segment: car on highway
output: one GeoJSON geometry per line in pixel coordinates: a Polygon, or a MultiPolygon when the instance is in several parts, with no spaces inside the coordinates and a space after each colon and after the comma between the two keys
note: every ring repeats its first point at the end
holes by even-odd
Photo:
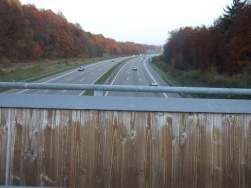
{"type": "Polygon", "coordinates": [[[115,62],[115,60],[110,61],[113,62],[115,62]]]}
{"type": "Polygon", "coordinates": [[[155,83],[151,83],[150,86],[160,86],[158,84],[154,82],[155,83]]]}
{"type": "Polygon", "coordinates": [[[85,68],[82,66],[81,65],[78,69],[78,71],[84,71],[85,68]]]}
{"type": "Polygon", "coordinates": [[[133,70],[138,70],[137,66],[133,66],[133,70]]]}

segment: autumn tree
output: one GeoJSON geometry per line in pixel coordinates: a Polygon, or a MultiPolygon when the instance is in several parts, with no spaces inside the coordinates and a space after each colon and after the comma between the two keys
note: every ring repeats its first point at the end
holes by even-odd
{"type": "Polygon", "coordinates": [[[8,58],[12,60],[20,59],[24,59],[26,57],[27,51],[27,44],[32,38],[32,31],[30,31],[27,27],[27,23],[25,19],[24,18],[22,6],[18,0],[1,0],[0,5],[0,26],[1,24],[0,31],[1,35],[0,36],[0,55],[8,58]]]}
{"type": "Polygon", "coordinates": [[[0,58],[7,62],[10,60],[16,61],[20,60],[36,58],[61,58],[84,57],[99,57],[103,56],[103,53],[108,53],[112,55],[126,55],[142,53],[146,53],[147,49],[152,48],[152,46],[127,42],[123,43],[114,41],[114,39],[106,38],[102,34],[96,35],[92,34],[89,32],[85,32],[79,24],[72,24],[67,21],[62,12],[54,13],[52,10],[38,9],[33,5],[21,5],[19,0],[0,0],[0,25],[1,23],[0,32],[0,58]]]}
{"type": "Polygon", "coordinates": [[[231,51],[231,41],[233,37],[236,23],[236,18],[238,18],[241,14],[244,9],[246,2],[246,0],[242,2],[241,0],[233,0],[233,4],[231,6],[227,5],[223,15],[221,18],[221,22],[219,22],[218,28],[219,26],[224,34],[223,38],[222,43],[223,41],[225,47],[223,48],[222,53],[221,51],[223,57],[224,55],[224,66],[225,72],[226,72],[231,75],[238,71],[237,64],[237,60],[235,55],[231,51]]]}
{"type": "Polygon", "coordinates": [[[167,42],[164,47],[164,53],[165,61],[175,67],[182,69],[188,66],[192,65],[193,68],[200,69],[203,73],[212,68],[220,73],[232,75],[238,73],[245,71],[250,68],[250,60],[251,48],[250,44],[251,12],[251,5],[245,1],[234,0],[232,6],[227,6],[224,10],[224,14],[216,20],[212,26],[208,28],[204,26],[192,28],[190,27],[181,28],[178,30],[174,30],[169,33],[170,36],[167,40],[167,42]]]}
{"type": "Polygon", "coordinates": [[[235,17],[233,21],[233,33],[228,45],[229,47],[230,53],[232,57],[235,57],[234,72],[238,72],[237,73],[242,71],[242,69],[250,69],[251,47],[251,40],[250,36],[251,30],[251,6],[244,6],[246,7],[242,7],[241,11],[239,12],[238,16],[235,17]]]}

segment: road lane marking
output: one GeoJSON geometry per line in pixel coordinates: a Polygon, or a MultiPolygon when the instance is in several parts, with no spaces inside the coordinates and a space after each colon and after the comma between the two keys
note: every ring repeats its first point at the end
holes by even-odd
{"type": "MultiPolygon", "coordinates": [[[[154,82],[158,84],[149,71],[145,64],[145,59],[144,61],[144,65],[147,71],[154,82]]],[[[167,99],[168,97],[164,92],[163,94],[167,99]]]]}
{"type": "MultiPolygon", "coordinates": [[[[57,77],[44,82],[41,83],[47,83],[54,80],[64,76],[72,73],[76,71],[72,71],[70,72],[57,77]]],[[[15,94],[19,94],[28,90],[30,89],[26,89],[24,90],[23,90],[15,94]]]]}
{"type": "MultiPolygon", "coordinates": [[[[73,71],[72,71],[68,73],[62,75],[51,79],[44,82],[41,83],[47,83],[62,77],[75,72],[77,71],[75,70],[73,71]]],[[[107,61],[101,61],[101,62],[90,64],[92,65],[86,66],[86,68],[89,67],[95,66],[101,64],[101,63],[105,63],[107,61]]],[[[19,92],[15,93],[18,94],[22,93],[28,90],[30,89],[26,89],[24,90],[23,90],[19,92]]],[[[91,71],[93,68],[90,68],[91,71]]],[[[82,74],[85,72],[81,73],[82,74]]]]}
{"type": "MultiPolygon", "coordinates": [[[[92,83],[90,84],[93,84],[106,73],[108,71],[104,72],[101,76],[100,74],[100,77],[99,77],[92,83]]],[[[83,95],[83,93],[87,90],[82,91],[79,95],[79,96],[83,95]]],[[[93,74],[94,74],[94,73],[93,72],[93,74]]]]}
{"type": "MultiPolygon", "coordinates": [[[[127,64],[127,62],[126,63],[124,63],[124,65],[120,69],[116,75],[110,85],[113,85],[114,82],[114,83],[121,70],[123,69],[124,66],[127,64]]],[[[109,91],[106,91],[105,95],[104,96],[107,96],[109,92],[109,91]]],[[[129,61],[128,61],[129,62],[129,61]]]]}
{"type": "Polygon", "coordinates": [[[54,78],[47,81],[41,83],[47,83],[54,80],[62,77],[72,73],[76,71],[71,71],[71,72],[64,74],[60,76],[54,78]]]}
{"type": "Polygon", "coordinates": [[[81,81],[85,80],[85,78],[84,78],[79,81],[81,81]]]}
{"type": "Polygon", "coordinates": [[[26,89],[24,90],[23,90],[15,94],[19,94],[24,92],[30,89],[26,89]]]}

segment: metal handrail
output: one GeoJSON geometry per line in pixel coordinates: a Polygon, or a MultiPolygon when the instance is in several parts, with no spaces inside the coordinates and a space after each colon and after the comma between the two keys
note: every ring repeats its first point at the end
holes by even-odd
{"type": "Polygon", "coordinates": [[[105,91],[110,91],[133,92],[143,92],[166,93],[181,93],[204,94],[223,94],[228,95],[226,94],[237,95],[251,95],[251,89],[247,88],[218,88],[196,87],[183,87],[161,86],[146,86],[124,85],[109,85],[87,84],[68,84],[62,83],[64,84],[58,83],[33,83],[11,82],[0,82],[0,88],[7,89],[42,89],[65,90],[82,90],[105,91]]]}

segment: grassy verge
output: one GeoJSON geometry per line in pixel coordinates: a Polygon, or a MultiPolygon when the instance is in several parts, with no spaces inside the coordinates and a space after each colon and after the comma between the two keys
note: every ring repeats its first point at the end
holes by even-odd
{"type": "MultiPolygon", "coordinates": [[[[238,74],[232,77],[225,75],[219,75],[214,69],[206,71],[208,73],[203,73],[198,70],[193,70],[185,71],[176,69],[162,61],[161,61],[160,57],[154,57],[151,64],[156,71],[158,72],[167,83],[172,86],[176,86],[185,87],[183,86],[192,87],[203,87],[226,88],[250,88],[251,84],[251,74],[238,74]]],[[[207,98],[226,98],[247,99],[251,99],[251,96],[239,95],[219,95],[197,94],[182,94],[182,97],[207,98]]]]}
{"type": "Polygon", "coordinates": [[[24,63],[9,64],[6,68],[1,68],[0,66],[0,82],[17,82],[30,78],[34,77],[51,72],[52,72],[69,67],[75,67],[77,66],[89,64],[94,62],[103,60],[105,58],[83,58],[79,59],[70,59],[50,60],[37,61],[24,63]]]}
{"type": "MultiPolygon", "coordinates": [[[[125,62],[129,60],[127,59],[128,60],[123,60],[123,61],[115,65],[109,70],[98,79],[94,84],[105,84],[111,76],[115,74],[115,72],[120,68],[118,67],[124,63],[125,62]]],[[[94,95],[94,91],[85,91],[83,95],[93,96],[94,95]]]]}
{"type": "MultiPolygon", "coordinates": [[[[9,64],[3,68],[0,65],[0,82],[18,82],[27,79],[31,78],[35,79],[29,80],[29,82],[44,78],[45,77],[53,75],[53,74],[57,74],[64,71],[66,71],[62,69],[73,67],[72,68],[82,65],[84,65],[92,63],[106,59],[104,58],[81,58],[75,59],[77,58],[73,59],[66,59],[48,60],[32,61],[32,62],[9,64]],[[35,78],[34,77],[45,74],[49,74],[47,73],[52,73],[43,77],[35,78]],[[57,71],[59,72],[54,72],[57,71]]],[[[4,92],[5,91],[9,89],[2,89],[0,92],[4,92]]]]}

